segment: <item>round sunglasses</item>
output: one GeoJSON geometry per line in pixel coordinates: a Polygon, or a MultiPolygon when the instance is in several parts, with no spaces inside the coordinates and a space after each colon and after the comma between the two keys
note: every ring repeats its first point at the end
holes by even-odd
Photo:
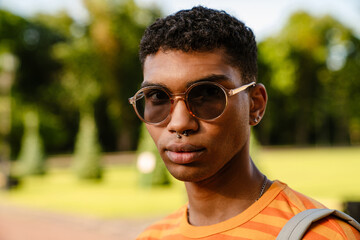
{"type": "Polygon", "coordinates": [[[256,85],[256,83],[252,82],[234,89],[227,89],[219,83],[204,81],[192,84],[186,91],[185,93],[171,94],[166,88],[157,86],[149,86],[141,88],[133,97],[129,98],[129,102],[133,105],[135,111],[139,118],[146,123],[151,124],[159,124],[166,120],[172,111],[176,100],[184,100],[189,113],[196,118],[203,120],[213,120],[221,116],[225,110],[228,102],[228,98],[243,91],[248,88],[256,85]]]}

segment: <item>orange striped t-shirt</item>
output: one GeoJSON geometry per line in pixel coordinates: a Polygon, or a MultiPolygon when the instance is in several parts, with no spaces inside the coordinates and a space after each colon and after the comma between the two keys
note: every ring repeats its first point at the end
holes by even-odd
{"type": "MultiPolygon", "coordinates": [[[[322,204],[293,190],[283,183],[279,181],[275,181],[272,185],[260,199],[240,214],[234,217],[220,223],[208,226],[193,226],[188,223],[187,218],[187,209],[186,205],[164,219],[146,229],[143,233],[138,236],[137,240],[192,240],[196,239],[207,240],[246,240],[253,239],[260,240],[264,239],[268,240],[275,239],[288,220],[298,213],[307,209],[318,208],[325,208],[322,204]]],[[[360,239],[360,234],[351,226],[333,217],[329,217],[314,223],[302,239],[309,240],[360,239]]]]}

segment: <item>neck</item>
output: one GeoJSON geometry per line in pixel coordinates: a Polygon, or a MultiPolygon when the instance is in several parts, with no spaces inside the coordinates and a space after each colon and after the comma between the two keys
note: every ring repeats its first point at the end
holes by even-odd
{"type": "Polygon", "coordinates": [[[189,200],[189,221],[192,225],[201,226],[215,224],[226,220],[237,215],[246,209],[258,199],[264,182],[264,176],[255,166],[251,159],[243,160],[235,158],[230,161],[215,175],[210,178],[200,182],[186,182],[185,184],[189,200]]]}

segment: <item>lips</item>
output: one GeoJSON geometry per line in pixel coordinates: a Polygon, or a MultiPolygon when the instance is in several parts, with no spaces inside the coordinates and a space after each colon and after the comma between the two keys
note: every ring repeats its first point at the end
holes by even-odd
{"type": "Polygon", "coordinates": [[[169,159],[173,162],[177,164],[187,164],[195,161],[205,152],[205,148],[197,146],[190,144],[171,144],[166,148],[165,152],[169,159]]]}

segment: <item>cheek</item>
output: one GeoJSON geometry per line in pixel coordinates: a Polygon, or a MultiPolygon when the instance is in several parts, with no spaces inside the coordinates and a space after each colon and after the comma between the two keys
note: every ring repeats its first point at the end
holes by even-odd
{"type": "Polygon", "coordinates": [[[249,103],[248,94],[243,94],[239,96],[234,96],[234,101],[231,102],[228,107],[229,113],[229,124],[234,127],[234,130],[243,131],[247,129],[249,129],[250,125],[249,124],[249,118],[250,108],[249,103]]]}
{"type": "Polygon", "coordinates": [[[236,102],[235,101],[228,105],[227,111],[224,114],[224,118],[221,124],[220,128],[223,131],[220,136],[221,136],[224,143],[228,143],[221,146],[228,148],[228,150],[233,149],[238,149],[242,147],[247,140],[249,136],[250,129],[249,120],[249,108],[247,104],[246,99],[241,99],[241,105],[236,102]]]}
{"type": "Polygon", "coordinates": [[[158,146],[158,143],[161,133],[160,129],[157,128],[151,125],[146,124],[146,129],[147,127],[148,132],[150,135],[156,146],[158,146]]]}
{"type": "Polygon", "coordinates": [[[146,125],[146,127],[149,133],[159,152],[162,157],[163,157],[163,152],[161,149],[168,143],[169,139],[170,141],[168,133],[165,127],[162,127],[150,125],[146,125]]]}

